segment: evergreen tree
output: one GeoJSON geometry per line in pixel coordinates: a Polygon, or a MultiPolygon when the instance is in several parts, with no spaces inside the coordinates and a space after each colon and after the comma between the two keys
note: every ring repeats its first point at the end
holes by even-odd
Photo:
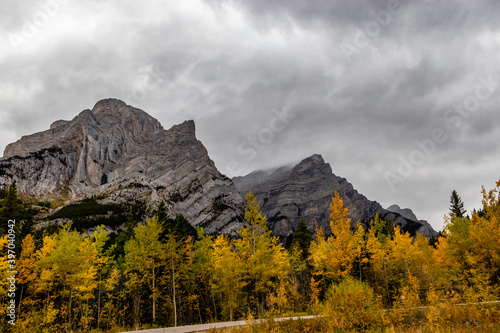
{"type": "Polygon", "coordinates": [[[16,236],[15,245],[18,252],[20,252],[22,248],[22,240],[29,234],[33,232],[33,224],[34,226],[33,217],[36,212],[32,209],[27,207],[19,197],[17,191],[16,180],[13,180],[7,191],[5,196],[0,203],[0,219],[1,223],[0,228],[0,235],[3,235],[7,230],[7,223],[10,219],[15,221],[14,229],[16,236]]]}
{"type": "Polygon", "coordinates": [[[176,218],[175,223],[175,227],[174,232],[177,236],[184,237],[190,237],[194,239],[197,237],[197,231],[188,221],[182,214],[178,214],[176,218]]]}
{"type": "Polygon", "coordinates": [[[311,232],[307,226],[307,225],[302,218],[298,223],[295,231],[293,235],[291,246],[293,248],[297,244],[300,250],[302,250],[302,259],[308,258],[309,253],[309,249],[312,239],[311,232]]]}
{"type": "Polygon", "coordinates": [[[127,219],[124,225],[126,230],[121,231],[116,238],[115,242],[111,255],[116,258],[125,256],[125,252],[124,247],[126,242],[130,240],[134,234],[134,228],[138,225],[138,220],[136,220],[136,215],[133,209],[130,209],[127,215],[127,219]]]}
{"type": "Polygon", "coordinates": [[[385,243],[389,240],[392,240],[394,236],[395,232],[394,228],[390,222],[382,219],[379,213],[377,213],[374,219],[370,221],[370,229],[372,229],[374,234],[380,241],[380,242],[385,243]]]}
{"type": "Polygon", "coordinates": [[[7,193],[6,197],[1,202],[2,207],[0,209],[0,216],[5,222],[9,219],[15,219],[17,223],[24,217],[24,213],[23,204],[21,200],[17,194],[17,190],[16,181],[14,180],[9,187],[7,193]]]}
{"type": "Polygon", "coordinates": [[[450,216],[452,219],[456,217],[464,219],[466,211],[464,208],[464,205],[461,198],[456,191],[457,190],[453,190],[450,199],[450,216]]]}
{"type": "Polygon", "coordinates": [[[158,219],[159,223],[163,224],[167,219],[168,218],[164,201],[162,200],[159,204],[155,215],[159,218],[158,219]]]}

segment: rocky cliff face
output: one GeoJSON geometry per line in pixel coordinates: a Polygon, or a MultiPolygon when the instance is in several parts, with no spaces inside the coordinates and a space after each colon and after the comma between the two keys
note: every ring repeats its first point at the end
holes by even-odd
{"type": "Polygon", "coordinates": [[[293,166],[283,167],[270,171],[257,171],[243,177],[236,177],[232,179],[243,196],[250,190],[256,197],[264,214],[268,217],[270,227],[275,235],[279,236],[283,242],[290,241],[298,221],[303,218],[310,230],[314,230],[316,223],[324,228],[326,232],[330,232],[329,217],[330,212],[329,205],[336,190],[340,194],[352,220],[353,228],[358,221],[367,224],[378,213],[387,220],[413,235],[417,232],[429,237],[436,233],[430,225],[407,219],[399,214],[385,210],[377,202],[369,200],[357,192],[347,180],[333,174],[330,165],[324,161],[320,155],[314,155],[293,166]]]}
{"type": "Polygon", "coordinates": [[[240,227],[241,214],[243,201],[231,180],[219,173],[201,142],[196,139],[194,121],[187,121],[166,131],[158,121],[144,112],[115,99],[106,99],[97,103],[92,110],[85,110],[70,121],[57,120],[46,131],[26,136],[7,146],[0,161],[0,186],[6,188],[15,177],[19,192],[43,200],[63,200],[72,201],[93,195],[105,195],[107,201],[120,202],[138,199],[146,200],[150,205],[156,205],[163,199],[172,214],[182,214],[195,226],[204,226],[209,233],[224,232],[233,232],[240,227]]]}
{"type": "Polygon", "coordinates": [[[400,206],[396,204],[395,204],[393,205],[392,205],[387,208],[385,208],[389,211],[397,213],[408,219],[415,221],[418,221],[418,219],[411,209],[407,208],[400,208],[400,206]]]}
{"type": "Polygon", "coordinates": [[[395,204],[387,208],[386,210],[392,212],[397,213],[409,220],[411,220],[423,225],[426,226],[427,232],[422,232],[425,236],[429,237],[438,235],[437,234],[437,233],[426,220],[419,220],[412,210],[408,208],[400,208],[399,205],[395,204]],[[429,231],[431,230],[432,232],[429,231]]]}

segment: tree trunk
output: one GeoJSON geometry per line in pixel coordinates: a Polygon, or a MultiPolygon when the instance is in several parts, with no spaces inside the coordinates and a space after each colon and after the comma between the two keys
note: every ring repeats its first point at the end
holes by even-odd
{"type": "Polygon", "coordinates": [[[68,326],[70,329],[72,325],[71,320],[72,302],[71,291],[70,294],[69,302],[68,319],[68,326]]]}
{"type": "Polygon", "coordinates": [[[152,280],[153,288],[153,322],[157,321],[156,320],[156,296],[155,281],[155,277],[154,260],[153,263],[153,282],[152,280]]]}
{"type": "Polygon", "coordinates": [[[140,309],[140,303],[141,295],[134,297],[134,312],[135,330],[139,330],[140,309]]]}
{"type": "Polygon", "coordinates": [[[388,304],[392,304],[390,296],[388,284],[387,271],[385,258],[385,256],[383,260],[384,264],[384,271],[385,279],[386,291],[388,299],[386,300],[390,303],[388,304]]]}
{"type": "Polygon", "coordinates": [[[101,284],[102,278],[101,274],[99,274],[98,295],[98,299],[97,301],[98,305],[97,322],[97,327],[100,328],[100,312],[101,294],[101,284]]]}
{"type": "Polygon", "coordinates": [[[178,326],[177,325],[177,310],[176,297],[175,278],[175,267],[173,263],[172,265],[172,278],[173,296],[174,315],[174,327],[178,326]]]}

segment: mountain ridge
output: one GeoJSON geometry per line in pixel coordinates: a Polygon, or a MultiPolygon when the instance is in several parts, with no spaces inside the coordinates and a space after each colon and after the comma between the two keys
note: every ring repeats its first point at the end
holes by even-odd
{"type": "Polygon", "coordinates": [[[316,223],[328,233],[330,232],[329,219],[329,204],[336,190],[342,198],[345,206],[348,210],[352,228],[355,228],[358,221],[366,225],[378,214],[385,219],[414,235],[418,232],[427,237],[434,236],[435,232],[429,224],[423,222],[410,220],[397,213],[386,210],[376,201],[371,201],[357,191],[345,178],[339,177],[334,174],[330,165],[326,163],[321,155],[315,153],[292,167],[279,167],[272,171],[255,171],[245,176],[234,177],[233,181],[242,195],[251,190],[256,197],[264,214],[266,214],[273,233],[281,238],[285,243],[290,241],[298,221],[303,218],[310,230],[314,230],[316,223]]]}
{"type": "Polygon", "coordinates": [[[396,204],[394,204],[386,208],[386,210],[398,213],[404,217],[411,220],[417,221],[419,220],[414,213],[410,208],[402,208],[398,205],[396,204]]]}
{"type": "Polygon", "coordinates": [[[151,207],[157,205],[162,199],[171,213],[184,215],[193,225],[206,227],[207,232],[235,232],[241,225],[241,209],[243,202],[232,182],[217,170],[206,149],[196,137],[194,121],[189,120],[165,130],[159,122],[145,112],[115,99],[106,99],[97,102],[92,110],[84,110],[70,121],[58,120],[48,130],[23,137],[6,147],[4,155],[0,160],[0,184],[4,189],[15,177],[18,190],[24,194],[42,200],[63,200],[70,202],[92,196],[107,196],[109,201],[122,202],[145,199],[151,207]],[[215,207],[225,208],[217,213],[215,207]]]}
{"type": "Polygon", "coordinates": [[[6,188],[16,178],[19,192],[38,200],[63,201],[67,204],[89,197],[99,197],[102,203],[123,203],[143,201],[153,209],[163,200],[170,214],[181,214],[195,227],[204,227],[207,233],[235,233],[243,225],[244,195],[251,189],[258,200],[263,213],[267,215],[271,230],[285,242],[289,242],[299,219],[304,218],[310,229],[314,230],[316,222],[328,232],[329,228],[329,204],[336,190],[341,195],[352,219],[353,228],[359,220],[366,225],[377,214],[412,234],[419,232],[430,238],[435,232],[426,221],[412,221],[395,212],[386,211],[375,201],[371,201],[361,194],[344,178],[336,176],[320,154],[315,154],[296,163],[272,169],[255,171],[245,176],[230,179],[219,172],[203,144],[196,137],[196,126],[192,119],[165,129],[158,120],[143,111],[116,99],[105,99],[97,102],[92,109],[83,110],[71,120],[55,120],[46,131],[24,136],[4,149],[4,155],[0,160],[0,188],[6,188]]]}

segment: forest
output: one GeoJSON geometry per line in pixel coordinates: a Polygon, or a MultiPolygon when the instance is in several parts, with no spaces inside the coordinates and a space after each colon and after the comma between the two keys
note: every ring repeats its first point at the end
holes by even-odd
{"type": "MultiPolygon", "coordinates": [[[[382,331],[449,330],[474,329],[481,331],[499,329],[500,311],[496,302],[500,295],[500,180],[492,190],[482,189],[482,206],[468,215],[458,194],[454,190],[450,198],[450,212],[445,217],[445,227],[436,238],[412,237],[378,216],[366,227],[360,223],[352,230],[348,211],[338,193],[331,199],[330,230],[309,230],[305,222],[299,221],[290,248],[286,249],[270,231],[251,191],[246,195],[245,226],[234,236],[205,234],[203,228],[194,229],[181,215],[171,218],[162,203],[140,223],[147,213],[142,205],[134,206],[122,217],[125,221],[121,233],[109,235],[102,224],[93,232],[85,232],[69,223],[56,227],[36,228],[33,217],[38,213],[31,202],[19,196],[14,183],[1,194],[0,263],[0,328],[1,332],[111,332],[242,319],[267,318],[301,314],[320,315],[317,320],[261,325],[261,332],[346,331],[367,330],[382,331]],[[14,326],[7,306],[13,299],[16,303],[14,326]],[[9,296],[12,289],[10,277],[13,267],[15,271],[15,292],[9,296]],[[7,220],[16,220],[15,227],[10,227],[7,220]]],[[[85,205],[95,205],[95,201],[87,200],[85,205]]]]}

